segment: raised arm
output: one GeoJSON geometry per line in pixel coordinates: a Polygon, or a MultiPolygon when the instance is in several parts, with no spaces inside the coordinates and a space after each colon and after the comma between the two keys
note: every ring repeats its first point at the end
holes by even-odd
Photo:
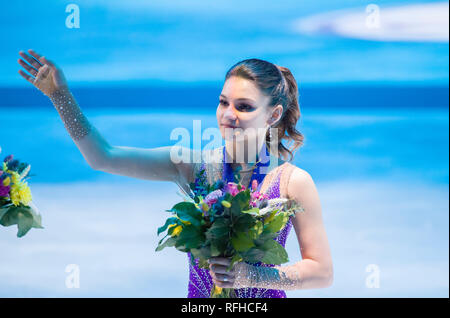
{"type": "MultiPolygon", "coordinates": [[[[21,51],[19,53],[23,59],[18,59],[19,64],[29,73],[19,70],[20,74],[49,98],[58,112],[68,132],[85,159],[93,169],[114,174],[144,179],[176,182],[182,189],[187,189],[186,184],[192,181],[194,165],[188,162],[174,163],[171,159],[171,151],[182,151],[180,147],[171,146],[147,149],[119,146],[111,146],[88,120],[82,112],[73,95],[69,89],[62,70],[56,64],[32,50],[28,50],[29,55],[21,51]]],[[[189,149],[182,149],[188,152],[189,149]]]]}

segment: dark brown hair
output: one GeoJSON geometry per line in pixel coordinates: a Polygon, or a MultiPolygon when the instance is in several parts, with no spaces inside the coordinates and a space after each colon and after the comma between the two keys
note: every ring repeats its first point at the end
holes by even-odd
{"type": "MultiPolygon", "coordinates": [[[[278,66],[270,62],[258,59],[247,59],[237,63],[230,68],[226,74],[225,81],[232,76],[236,76],[253,81],[255,84],[265,95],[270,97],[269,107],[274,107],[280,104],[283,106],[283,112],[281,117],[273,127],[278,129],[278,156],[284,160],[290,155],[289,161],[292,161],[295,151],[303,145],[304,137],[296,128],[296,124],[300,116],[300,112],[298,100],[298,89],[296,81],[294,77],[288,68],[278,66]],[[286,140],[294,145],[284,146],[281,140],[286,140]]],[[[270,139],[269,134],[266,134],[266,145],[270,151],[270,139]]]]}

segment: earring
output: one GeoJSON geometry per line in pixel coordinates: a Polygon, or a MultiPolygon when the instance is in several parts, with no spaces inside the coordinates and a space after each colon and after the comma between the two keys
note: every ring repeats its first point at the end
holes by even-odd
{"type": "Polygon", "coordinates": [[[270,125],[269,128],[269,139],[272,140],[272,130],[270,125]]]}

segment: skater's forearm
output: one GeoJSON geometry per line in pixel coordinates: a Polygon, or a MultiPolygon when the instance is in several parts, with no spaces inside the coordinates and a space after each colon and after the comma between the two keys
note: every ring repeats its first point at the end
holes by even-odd
{"type": "Polygon", "coordinates": [[[68,133],[79,149],[86,161],[93,169],[97,169],[102,166],[107,159],[110,146],[108,143],[88,120],[86,116],[82,112],[77,102],[69,89],[66,87],[53,92],[50,96],[51,101],[58,112],[68,133]]]}

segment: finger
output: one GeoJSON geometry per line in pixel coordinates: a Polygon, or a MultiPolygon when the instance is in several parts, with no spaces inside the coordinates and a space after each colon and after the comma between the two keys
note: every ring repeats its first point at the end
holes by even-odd
{"type": "Polygon", "coordinates": [[[215,273],[231,275],[234,275],[234,271],[228,271],[227,268],[228,270],[227,266],[225,266],[213,264],[212,266],[211,264],[211,270],[215,273]]]}
{"type": "Polygon", "coordinates": [[[32,67],[24,61],[22,59],[18,59],[18,63],[30,73],[31,75],[36,76],[38,72],[38,70],[36,70],[36,69],[32,67]]]}
{"type": "Polygon", "coordinates": [[[41,61],[45,62],[43,63],[46,64],[47,64],[53,68],[56,68],[56,65],[50,60],[45,57],[41,57],[41,61]]]}
{"type": "Polygon", "coordinates": [[[28,52],[31,56],[32,55],[38,62],[39,60],[39,63],[44,64],[46,63],[41,60],[44,58],[43,56],[39,54],[35,51],[31,49],[29,49],[28,52]]]}
{"type": "Polygon", "coordinates": [[[218,287],[225,288],[233,288],[234,284],[234,282],[224,282],[216,280],[213,280],[214,284],[218,287]]]}
{"type": "Polygon", "coordinates": [[[34,84],[34,78],[27,74],[21,70],[17,71],[19,72],[19,74],[32,84],[34,84]]]}
{"type": "Polygon", "coordinates": [[[231,262],[231,259],[227,258],[219,257],[213,257],[208,260],[208,262],[211,264],[218,264],[226,266],[229,266],[231,262]]]}
{"type": "Polygon", "coordinates": [[[31,56],[27,54],[22,51],[20,51],[19,54],[31,65],[36,69],[38,70],[42,65],[42,64],[31,56]]]}
{"type": "Polygon", "coordinates": [[[211,277],[214,279],[216,279],[224,281],[230,281],[235,279],[235,274],[233,273],[222,273],[211,270],[209,272],[211,277]]]}
{"type": "Polygon", "coordinates": [[[220,280],[218,281],[228,282],[233,281],[235,277],[233,276],[235,275],[229,275],[217,273],[215,275],[215,279],[220,280]]]}

